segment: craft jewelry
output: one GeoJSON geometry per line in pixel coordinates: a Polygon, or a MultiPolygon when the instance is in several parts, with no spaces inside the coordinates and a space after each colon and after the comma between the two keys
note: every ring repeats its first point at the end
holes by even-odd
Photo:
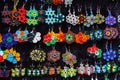
{"type": "Polygon", "coordinates": [[[69,6],[70,7],[71,7],[73,0],[64,0],[65,7],[69,6]]]}

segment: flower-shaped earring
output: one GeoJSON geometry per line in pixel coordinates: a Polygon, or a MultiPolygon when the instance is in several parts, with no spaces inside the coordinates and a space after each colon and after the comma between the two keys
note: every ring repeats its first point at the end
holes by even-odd
{"type": "Polygon", "coordinates": [[[60,72],[61,77],[68,78],[69,76],[69,72],[68,74],[69,67],[64,67],[64,69],[61,69],[60,72]]]}
{"type": "Polygon", "coordinates": [[[10,28],[8,32],[9,33],[4,34],[2,38],[2,43],[4,46],[5,47],[9,48],[15,45],[16,44],[18,43],[14,40],[14,37],[12,33],[10,32],[10,28]]]}
{"type": "Polygon", "coordinates": [[[89,25],[93,25],[94,23],[94,18],[95,20],[92,9],[90,9],[90,13],[92,13],[86,18],[88,22],[89,23],[91,24],[89,25]]]}
{"type": "Polygon", "coordinates": [[[52,10],[53,9],[49,7],[45,12],[45,15],[48,17],[45,19],[45,23],[49,24],[48,25],[56,23],[55,16],[55,12],[56,11],[52,10]]]}
{"type": "Polygon", "coordinates": [[[67,42],[69,44],[73,43],[75,39],[74,35],[75,35],[70,29],[69,27],[68,30],[66,34],[65,35],[65,42],[67,42]]]}
{"type": "Polygon", "coordinates": [[[63,62],[64,62],[68,65],[73,66],[76,62],[77,64],[76,56],[74,55],[66,49],[66,53],[64,54],[62,54],[63,62]]]}
{"type": "Polygon", "coordinates": [[[97,14],[96,14],[94,22],[98,24],[102,24],[104,21],[105,16],[104,18],[104,16],[100,14],[100,9],[97,9],[97,14]]]}
{"type": "Polygon", "coordinates": [[[101,58],[102,56],[102,50],[99,48],[93,45],[92,47],[87,48],[87,53],[88,51],[89,55],[94,57],[101,58]]]}
{"type": "Polygon", "coordinates": [[[65,7],[67,7],[69,4],[69,7],[71,7],[73,0],[64,0],[65,7]]]}
{"type": "Polygon", "coordinates": [[[26,42],[27,40],[27,36],[29,33],[27,29],[23,30],[19,30],[21,29],[18,30],[15,32],[14,37],[15,41],[22,42],[26,42]]]}
{"type": "Polygon", "coordinates": [[[75,77],[77,74],[77,69],[74,69],[74,67],[70,67],[72,68],[69,68],[68,73],[70,76],[71,77],[75,77]]]}
{"type": "Polygon", "coordinates": [[[103,37],[103,31],[101,30],[95,30],[94,35],[95,39],[97,40],[101,40],[103,37]]]}
{"type": "Polygon", "coordinates": [[[114,26],[112,25],[116,24],[116,18],[113,16],[112,15],[111,11],[108,11],[108,15],[105,19],[105,23],[110,26],[114,26]]]}
{"type": "Polygon", "coordinates": [[[46,54],[43,50],[39,49],[33,49],[31,53],[30,52],[30,57],[33,61],[37,61],[41,62],[45,61],[46,55],[46,54]]]}
{"type": "Polygon", "coordinates": [[[84,26],[88,27],[92,26],[91,25],[88,19],[88,13],[86,9],[86,20],[83,24],[84,26]]]}
{"type": "Polygon", "coordinates": [[[2,17],[2,22],[8,24],[11,22],[10,15],[10,11],[8,9],[8,5],[5,5],[4,8],[3,12],[2,10],[1,12],[3,19],[2,17]]]}
{"type": "Polygon", "coordinates": [[[47,54],[48,59],[47,57],[48,61],[53,62],[57,62],[60,58],[61,53],[54,48],[49,52],[47,54]]]}
{"type": "Polygon", "coordinates": [[[117,54],[115,50],[113,50],[112,45],[111,43],[109,51],[106,44],[106,52],[103,53],[103,59],[107,61],[114,60],[117,56],[117,54]]]}
{"type": "Polygon", "coordinates": [[[62,10],[58,9],[57,12],[56,16],[55,14],[56,22],[57,23],[61,23],[65,21],[65,17],[60,11],[62,10]]]}
{"type": "Polygon", "coordinates": [[[81,14],[77,17],[79,18],[78,23],[79,24],[81,24],[85,22],[86,20],[86,16],[82,14],[81,14]]]}
{"type": "Polygon", "coordinates": [[[84,75],[85,73],[85,68],[83,63],[80,63],[80,66],[78,68],[78,74],[80,75],[84,75]]]}

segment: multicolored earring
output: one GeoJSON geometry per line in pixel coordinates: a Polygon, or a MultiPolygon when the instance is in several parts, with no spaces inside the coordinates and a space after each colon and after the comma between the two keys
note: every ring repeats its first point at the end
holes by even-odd
{"type": "Polygon", "coordinates": [[[65,65],[64,69],[61,69],[60,72],[61,77],[68,78],[69,76],[69,72],[68,74],[69,67],[66,67],[65,65]]]}
{"type": "Polygon", "coordinates": [[[95,17],[94,22],[98,24],[102,24],[104,22],[104,18],[105,18],[102,14],[101,16],[100,9],[97,9],[97,13],[95,17]]]}
{"type": "Polygon", "coordinates": [[[86,9],[86,20],[83,24],[84,26],[89,27],[92,25],[89,23],[88,16],[89,18],[88,13],[86,9]]]}
{"type": "Polygon", "coordinates": [[[112,15],[111,11],[108,10],[108,15],[105,19],[105,24],[109,25],[110,26],[114,26],[112,25],[116,24],[116,18],[113,16],[112,15]]]}
{"type": "Polygon", "coordinates": [[[48,8],[45,12],[45,15],[48,17],[45,19],[45,23],[49,24],[48,25],[56,23],[55,16],[55,11],[51,9],[53,8],[49,7],[48,8]]]}
{"type": "Polygon", "coordinates": [[[49,52],[47,53],[47,57],[48,61],[53,62],[57,62],[60,58],[61,53],[54,48],[49,52]]]}
{"type": "Polygon", "coordinates": [[[66,50],[65,54],[62,54],[63,62],[64,62],[68,65],[72,66],[77,63],[76,56],[74,55],[66,49],[66,50]]]}
{"type": "Polygon", "coordinates": [[[75,35],[70,29],[70,28],[69,26],[67,33],[65,35],[65,42],[67,42],[69,44],[73,43],[75,39],[74,35],[75,35]]]}
{"type": "Polygon", "coordinates": [[[41,6],[41,7],[38,14],[38,20],[39,24],[41,21],[42,23],[45,22],[45,10],[43,10],[43,6],[41,6]]]}
{"type": "Polygon", "coordinates": [[[85,73],[85,68],[83,63],[82,62],[78,68],[78,74],[80,75],[84,75],[85,73]]]}
{"type": "Polygon", "coordinates": [[[71,77],[75,77],[77,74],[77,69],[73,68],[75,67],[70,67],[68,71],[68,73],[70,76],[71,77]]]}

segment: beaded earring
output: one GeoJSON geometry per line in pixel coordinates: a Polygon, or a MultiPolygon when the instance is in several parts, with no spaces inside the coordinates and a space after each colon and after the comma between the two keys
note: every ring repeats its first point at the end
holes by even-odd
{"type": "Polygon", "coordinates": [[[27,20],[26,15],[26,10],[24,6],[26,5],[23,5],[22,7],[18,9],[18,21],[24,24],[25,24],[27,20]]]}
{"type": "Polygon", "coordinates": [[[102,62],[98,63],[95,62],[95,73],[99,73],[98,74],[102,73],[106,73],[106,64],[104,65],[102,65],[102,62]]]}
{"type": "MultiPolygon", "coordinates": [[[[83,24],[86,20],[86,16],[85,15],[81,13],[80,15],[79,13],[78,20],[78,24],[83,24]]],[[[78,9],[78,12],[81,12],[81,9],[78,9]]]]}
{"type": "Polygon", "coordinates": [[[89,40],[90,38],[90,36],[85,33],[83,33],[83,32],[79,30],[80,32],[77,34],[75,34],[75,42],[79,44],[83,44],[89,40]]]}
{"type": "Polygon", "coordinates": [[[29,26],[33,25],[34,26],[38,24],[38,19],[36,19],[38,16],[38,12],[35,8],[35,5],[34,7],[30,6],[30,10],[28,10],[26,16],[28,17],[27,22],[27,23],[29,26]]]}
{"type": "Polygon", "coordinates": [[[110,10],[108,10],[108,15],[105,19],[105,24],[109,25],[110,26],[114,26],[112,25],[116,24],[116,19],[113,15],[112,17],[112,14],[110,10]]]}
{"type": "Polygon", "coordinates": [[[92,9],[91,7],[90,11],[90,15],[86,18],[88,22],[89,23],[91,24],[89,25],[93,25],[94,23],[94,18],[95,20],[92,9]]]}
{"type": "Polygon", "coordinates": [[[10,17],[11,13],[8,9],[8,5],[6,3],[2,12],[1,10],[2,18],[3,16],[2,21],[2,22],[8,24],[11,22],[11,18],[10,17]]]}
{"type": "Polygon", "coordinates": [[[72,66],[77,63],[76,56],[74,55],[66,49],[66,50],[65,54],[62,54],[63,62],[64,62],[68,65],[72,66]]]}
{"type": "Polygon", "coordinates": [[[64,0],[65,7],[69,6],[70,7],[71,7],[73,0],[64,0]]]}
{"type": "Polygon", "coordinates": [[[47,34],[43,36],[43,44],[44,42],[47,46],[54,45],[58,42],[57,36],[58,35],[54,33],[53,28],[51,32],[50,30],[50,28],[47,34]]]}
{"type": "Polygon", "coordinates": [[[60,8],[58,9],[57,10],[57,14],[55,15],[56,23],[61,23],[65,21],[65,17],[61,12],[60,8]]]}
{"type": "Polygon", "coordinates": [[[47,53],[47,57],[48,61],[53,62],[57,62],[60,58],[61,53],[54,48],[49,52],[47,53]]]}
{"type": "Polygon", "coordinates": [[[5,47],[10,48],[18,43],[14,40],[14,37],[12,33],[11,34],[10,29],[9,27],[8,33],[7,33],[2,36],[2,45],[5,47]]]}
{"type": "Polygon", "coordinates": [[[118,60],[120,63],[120,45],[118,45],[118,60]]]}
{"type": "Polygon", "coordinates": [[[77,74],[77,69],[74,69],[74,67],[70,67],[68,71],[68,73],[70,76],[71,77],[75,77],[77,74]]]}
{"type": "Polygon", "coordinates": [[[73,14],[69,11],[71,10],[67,11],[70,13],[66,16],[66,22],[73,25],[74,26],[78,24],[78,16],[75,15],[75,11],[74,9],[73,14]]]}
{"type": "Polygon", "coordinates": [[[70,28],[69,26],[67,33],[65,35],[65,42],[67,42],[69,44],[73,43],[75,39],[74,35],[75,35],[70,29],[70,28]]]}
{"type": "Polygon", "coordinates": [[[19,0],[15,1],[17,0],[14,0],[14,7],[12,11],[11,12],[11,17],[12,21],[10,23],[11,26],[18,26],[20,24],[18,20],[18,15],[19,17],[18,10],[16,8],[19,2],[19,0]]]}
{"type": "Polygon", "coordinates": [[[59,28],[59,33],[57,33],[57,36],[58,42],[63,42],[64,40],[65,35],[62,31],[60,26],[59,28]]]}
{"type": "Polygon", "coordinates": [[[109,73],[113,73],[117,72],[118,68],[118,65],[116,63],[110,64],[109,61],[106,65],[107,72],[109,73]]]}
{"type": "Polygon", "coordinates": [[[110,44],[110,48],[109,50],[106,42],[106,52],[103,53],[103,59],[107,61],[114,60],[117,56],[117,54],[115,50],[114,51],[112,47],[112,43],[110,44]]]}
{"type": "Polygon", "coordinates": [[[102,24],[104,22],[104,18],[105,18],[102,14],[101,16],[100,9],[97,9],[97,14],[96,14],[94,22],[98,24],[102,24]]]}
{"type": "Polygon", "coordinates": [[[80,75],[84,75],[85,73],[85,68],[83,63],[81,62],[79,67],[78,68],[78,74],[80,75]]]}
{"type": "Polygon", "coordinates": [[[83,24],[84,26],[89,27],[92,25],[89,23],[88,16],[89,18],[88,13],[86,8],[86,20],[83,24]]]}
{"type": "Polygon", "coordinates": [[[32,43],[36,43],[40,41],[41,39],[41,33],[40,32],[36,32],[34,28],[33,29],[27,36],[27,38],[28,42],[32,43]]]}
{"type": "Polygon", "coordinates": [[[42,5],[39,11],[38,16],[38,20],[39,24],[41,21],[42,23],[45,22],[45,10],[43,10],[43,5],[42,5]]]}
{"type": "Polygon", "coordinates": [[[26,42],[27,40],[27,35],[29,34],[29,30],[28,32],[27,28],[24,30],[20,30],[20,29],[15,32],[14,37],[15,41],[20,42],[26,42]]]}
{"type": "Polygon", "coordinates": [[[48,25],[56,23],[55,16],[55,10],[51,10],[53,9],[51,7],[47,7],[49,8],[45,11],[45,15],[48,17],[45,19],[45,23],[49,24],[48,25]]]}
{"type": "Polygon", "coordinates": [[[33,49],[30,53],[30,58],[34,61],[44,62],[46,58],[46,54],[43,49],[42,51],[39,46],[39,48],[37,49],[33,49]]]}
{"type": "Polygon", "coordinates": [[[96,58],[101,58],[102,56],[102,50],[94,45],[92,47],[88,47],[87,50],[87,51],[89,54],[89,56],[98,57],[96,58]]]}
{"type": "Polygon", "coordinates": [[[68,78],[69,76],[69,72],[68,74],[69,67],[66,67],[65,65],[64,69],[61,69],[60,72],[61,77],[68,78]]]}

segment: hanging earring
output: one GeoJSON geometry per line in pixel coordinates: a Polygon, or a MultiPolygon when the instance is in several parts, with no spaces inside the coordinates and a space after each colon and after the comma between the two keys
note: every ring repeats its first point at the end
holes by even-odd
{"type": "Polygon", "coordinates": [[[69,26],[67,33],[65,35],[65,40],[68,44],[72,44],[74,41],[75,37],[74,36],[75,34],[70,30],[71,28],[69,26]]]}
{"type": "Polygon", "coordinates": [[[43,10],[43,6],[42,4],[38,13],[38,17],[36,18],[38,18],[38,22],[40,23],[43,22],[41,23],[45,22],[45,10],[43,10]]]}
{"type": "Polygon", "coordinates": [[[78,74],[80,75],[84,75],[85,73],[85,68],[83,63],[81,62],[80,66],[78,68],[78,74]]]}
{"type": "Polygon", "coordinates": [[[68,74],[69,67],[66,67],[65,65],[64,69],[61,69],[60,72],[61,77],[68,78],[69,76],[69,72],[68,74]]]}
{"type": "Polygon", "coordinates": [[[48,25],[56,23],[55,16],[55,10],[52,10],[52,7],[47,7],[49,8],[45,11],[45,15],[48,17],[45,19],[45,23],[49,24],[48,25]]]}
{"type": "Polygon", "coordinates": [[[97,9],[97,14],[96,14],[94,22],[98,24],[102,24],[104,21],[104,17],[105,16],[101,15],[100,10],[100,8],[97,9]]]}
{"type": "Polygon", "coordinates": [[[116,19],[113,15],[112,17],[112,14],[110,10],[108,10],[108,15],[105,19],[105,24],[109,25],[110,26],[114,26],[112,25],[116,24],[116,19]]]}
{"type": "Polygon", "coordinates": [[[73,66],[69,68],[68,72],[70,76],[71,77],[75,77],[77,74],[77,70],[73,68],[73,66]]]}

